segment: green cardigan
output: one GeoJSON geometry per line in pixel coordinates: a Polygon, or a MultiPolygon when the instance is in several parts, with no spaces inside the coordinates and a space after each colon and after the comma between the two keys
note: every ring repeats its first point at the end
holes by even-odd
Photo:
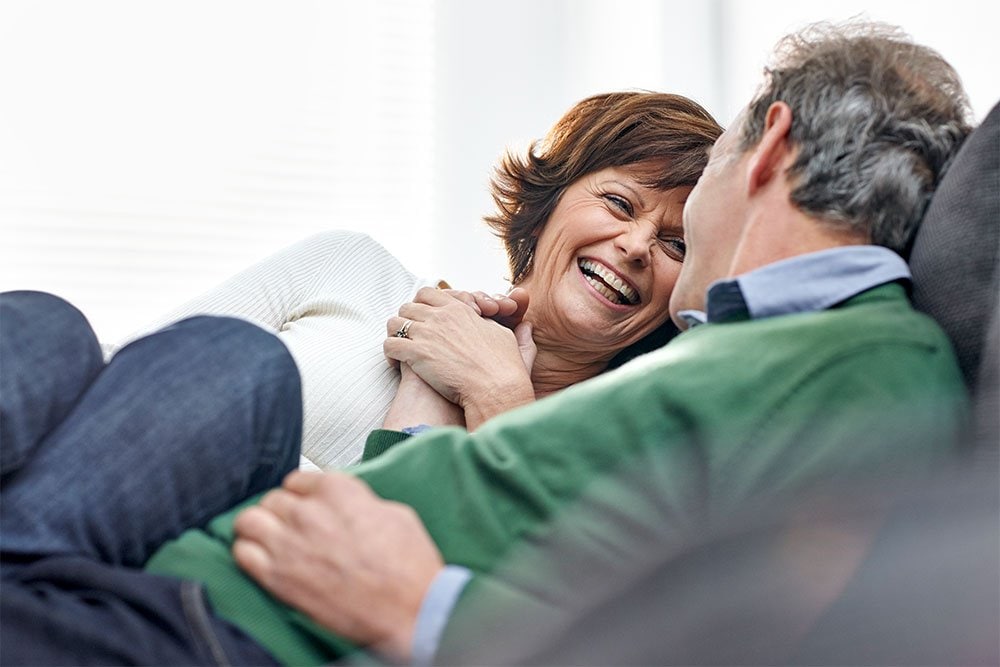
{"type": "MultiPolygon", "coordinates": [[[[542,538],[566,517],[579,539],[579,556],[612,561],[630,558],[630,542],[644,529],[682,531],[728,512],[760,494],[789,491],[842,474],[855,475],[893,461],[929,463],[950,447],[965,418],[968,399],[948,340],[935,323],[911,308],[902,287],[894,283],[873,288],[828,311],[698,326],[667,345],[616,370],[489,421],[473,434],[457,428],[442,428],[411,438],[352,469],[380,495],[414,506],[448,562],[469,567],[475,576],[460,597],[443,637],[442,651],[458,650],[481,616],[462,612],[482,599],[508,600],[520,607],[559,607],[558,596],[532,594],[532,585],[503,573],[504,563],[519,547],[542,538]],[[574,503],[586,499],[603,501],[604,512],[572,514],[574,503]],[[634,484],[635,471],[641,471],[644,484],[634,484]]],[[[147,566],[151,571],[203,581],[216,613],[246,630],[285,664],[321,664],[341,654],[351,646],[273,599],[242,574],[231,557],[232,522],[238,508],[162,547],[147,566]]],[[[560,565],[534,559],[538,579],[559,577],[560,565]]],[[[376,432],[368,444],[378,450],[397,436],[376,432]]]]}

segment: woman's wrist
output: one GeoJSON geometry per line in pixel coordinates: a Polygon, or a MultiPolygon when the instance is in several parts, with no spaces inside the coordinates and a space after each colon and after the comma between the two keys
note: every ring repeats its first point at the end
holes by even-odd
{"type": "Polygon", "coordinates": [[[490,388],[475,392],[463,400],[462,405],[465,417],[466,427],[469,431],[473,431],[486,421],[495,416],[529,403],[534,402],[535,396],[530,380],[526,378],[522,381],[491,385],[490,388]]]}
{"type": "Polygon", "coordinates": [[[464,414],[462,408],[448,401],[428,385],[404,364],[402,371],[403,375],[399,387],[383,423],[383,429],[400,431],[422,425],[431,426],[457,425],[464,426],[464,414]]]}

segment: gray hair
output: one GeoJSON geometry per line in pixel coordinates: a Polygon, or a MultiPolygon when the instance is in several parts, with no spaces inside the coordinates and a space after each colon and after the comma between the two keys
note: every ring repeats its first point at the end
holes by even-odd
{"type": "Polygon", "coordinates": [[[970,131],[970,106],[957,72],[934,50],[914,43],[897,28],[883,24],[851,21],[841,24],[817,23],[782,39],[776,48],[773,64],[765,70],[765,81],[744,116],[741,139],[743,151],[757,144],[763,135],[767,110],[773,102],[784,101],[792,110],[791,140],[799,152],[788,176],[795,179],[791,199],[796,206],[826,223],[864,232],[872,244],[888,247],[904,256],[933,192],[958,149],[970,131]]]}

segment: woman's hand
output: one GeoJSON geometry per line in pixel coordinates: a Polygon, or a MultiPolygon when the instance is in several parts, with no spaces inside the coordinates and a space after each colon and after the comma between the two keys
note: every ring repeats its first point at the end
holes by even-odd
{"type": "Polygon", "coordinates": [[[448,288],[442,291],[470,306],[483,317],[491,319],[512,330],[520,323],[527,309],[529,300],[527,291],[519,287],[515,287],[507,294],[496,294],[491,296],[481,291],[470,292],[448,288]]]}
{"type": "Polygon", "coordinates": [[[519,321],[528,304],[523,289],[506,303],[498,298],[496,315],[508,322],[519,320],[513,331],[493,320],[483,318],[480,313],[490,311],[491,303],[475,301],[475,295],[460,296],[441,290],[426,288],[419,291],[415,301],[401,306],[398,317],[390,318],[387,324],[388,337],[383,347],[387,357],[410,365],[419,376],[448,400],[462,407],[468,429],[473,430],[490,417],[535,399],[529,371],[534,361],[535,348],[529,323],[519,321]],[[397,335],[409,320],[406,337],[397,335]]]}
{"type": "Polygon", "coordinates": [[[406,427],[412,427],[420,425],[439,426],[450,425],[465,426],[465,420],[462,408],[446,399],[416,374],[408,364],[401,364],[401,379],[398,389],[383,423],[383,428],[399,431],[406,427]]]}

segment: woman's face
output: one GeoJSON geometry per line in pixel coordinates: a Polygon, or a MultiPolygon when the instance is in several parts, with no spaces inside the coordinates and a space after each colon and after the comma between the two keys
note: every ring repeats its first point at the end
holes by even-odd
{"type": "Polygon", "coordinates": [[[519,284],[531,294],[526,319],[532,322],[536,341],[572,350],[609,356],[646,336],[666,321],[670,296],[679,273],[684,253],[682,211],[690,186],[661,191],[645,187],[627,167],[611,167],[584,176],[566,189],[538,238],[531,273],[519,284]]]}

